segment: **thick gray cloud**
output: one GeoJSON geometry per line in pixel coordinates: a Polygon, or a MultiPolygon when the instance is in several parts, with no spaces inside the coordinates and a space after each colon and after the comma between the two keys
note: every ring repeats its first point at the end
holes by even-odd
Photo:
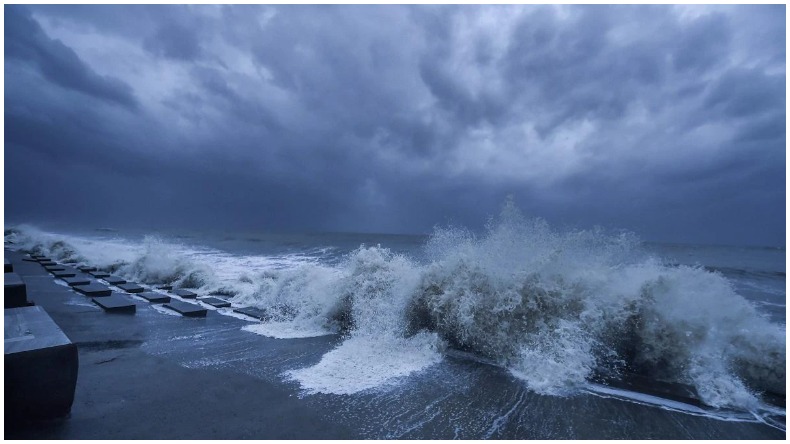
{"type": "Polygon", "coordinates": [[[785,245],[785,6],[144,6],[5,6],[6,219],[156,227],[426,232],[435,224],[454,223],[479,228],[510,193],[526,212],[558,224],[582,227],[597,225],[634,230],[648,240],[785,245]]]}

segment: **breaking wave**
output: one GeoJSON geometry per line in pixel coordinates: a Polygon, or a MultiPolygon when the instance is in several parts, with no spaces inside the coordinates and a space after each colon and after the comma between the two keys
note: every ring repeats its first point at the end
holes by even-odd
{"type": "Polygon", "coordinates": [[[304,337],[306,332],[342,333],[344,341],[314,366],[289,372],[286,376],[298,381],[307,392],[352,393],[389,383],[440,361],[447,348],[466,351],[503,367],[537,393],[570,396],[594,381],[611,380],[630,374],[693,387],[700,399],[712,407],[758,408],[764,391],[785,395],[785,326],[770,322],[739,294],[722,274],[697,266],[672,265],[645,253],[638,238],[629,233],[609,234],[601,230],[555,231],[543,220],[526,218],[509,202],[480,236],[461,228],[437,228],[425,246],[426,259],[419,261],[378,246],[360,246],[337,265],[329,265],[309,256],[236,256],[216,250],[180,245],[149,235],[140,244],[121,239],[96,240],[47,233],[27,225],[6,230],[6,238],[26,250],[49,255],[63,262],[92,264],[144,283],[166,283],[231,296],[235,305],[253,305],[269,313],[268,327],[248,329],[277,337],[304,337]]]}

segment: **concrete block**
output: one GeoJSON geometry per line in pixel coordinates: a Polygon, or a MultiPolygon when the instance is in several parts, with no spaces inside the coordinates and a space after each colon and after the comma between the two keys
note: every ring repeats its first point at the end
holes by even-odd
{"type": "Polygon", "coordinates": [[[205,317],[208,310],[198,305],[174,300],[172,300],[168,303],[164,304],[164,307],[171,309],[187,317],[205,317]]]}
{"type": "Polygon", "coordinates": [[[191,291],[183,289],[178,289],[174,290],[171,290],[170,293],[183,298],[190,299],[195,299],[197,296],[197,294],[191,291]]]}
{"type": "Polygon", "coordinates": [[[126,280],[122,278],[115,276],[107,276],[103,278],[103,279],[107,282],[112,285],[117,285],[126,283],[126,280]]]}
{"type": "Polygon", "coordinates": [[[44,267],[51,266],[55,266],[59,265],[55,262],[50,260],[45,260],[47,261],[39,261],[39,264],[43,266],[44,267]]]}
{"type": "Polygon", "coordinates": [[[31,256],[39,262],[39,263],[44,262],[51,262],[52,260],[52,259],[46,256],[37,255],[39,256],[37,256],[35,255],[31,256]]]}
{"type": "Polygon", "coordinates": [[[97,271],[97,268],[92,266],[79,266],[78,269],[79,270],[82,272],[86,272],[97,271]]]}
{"type": "Polygon", "coordinates": [[[70,269],[64,269],[66,270],[54,271],[53,270],[52,275],[57,278],[64,278],[75,277],[78,271],[70,269]]]}
{"type": "Polygon", "coordinates": [[[166,303],[171,301],[171,298],[169,296],[154,292],[144,292],[135,295],[139,296],[147,300],[152,303],[166,303]]]}
{"type": "Polygon", "coordinates": [[[88,278],[84,277],[66,277],[62,279],[65,282],[70,286],[82,285],[86,285],[90,284],[90,280],[88,278]]]}
{"type": "Polygon", "coordinates": [[[140,293],[144,292],[145,289],[141,286],[135,283],[128,282],[126,283],[118,284],[117,287],[129,293],[140,293]]]}
{"type": "Polygon", "coordinates": [[[172,285],[162,285],[155,287],[160,290],[164,290],[168,291],[173,289],[172,285]]]}
{"type": "Polygon", "coordinates": [[[28,262],[34,262],[38,263],[38,260],[36,258],[30,257],[25,257],[21,260],[28,262]]]}
{"type": "Polygon", "coordinates": [[[103,285],[96,283],[91,283],[87,285],[76,285],[71,288],[87,296],[92,297],[110,296],[112,292],[111,289],[103,285]]]}
{"type": "Polygon", "coordinates": [[[18,274],[11,272],[13,273],[4,273],[4,308],[11,308],[24,307],[28,305],[26,293],[26,285],[23,279],[18,274]]]}
{"type": "Polygon", "coordinates": [[[13,266],[11,262],[7,259],[4,258],[4,272],[6,273],[13,272],[13,266]]]}
{"type": "Polygon", "coordinates": [[[136,305],[125,297],[122,296],[116,293],[112,293],[111,296],[92,298],[92,301],[107,312],[114,313],[121,313],[134,314],[136,311],[136,305]]]}
{"type": "Polygon", "coordinates": [[[51,419],[65,416],[69,413],[73,402],[78,372],[78,353],[76,345],[72,343],[42,308],[37,306],[5,309],[4,316],[4,390],[6,426],[19,420],[32,419],[51,419]]]}
{"type": "Polygon", "coordinates": [[[63,271],[67,268],[65,266],[58,264],[54,264],[56,265],[48,265],[44,267],[45,269],[46,270],[50,272],[59,271],[63,271]]]}
{"type": "Polygon", "coordinates": [[[241,308],[237,308],[232,311],[261,320],[268,320],[272,317],[264,310],[253,307],[243,307],[241,308]]]}
{"type": "Polygon", "coordinates": [[[93,271],[88,273],[89,274],[94,277],[97,278],[104,278],[110,276],[109,273],[108,273],[101,271],[93,271]]]}
{"type": "Polygon", "coordinates": [[[205,298],[199,299],[200,302],[203,302],[218,308],[230,307],[231,303],[226,300],[220,298],[212,297],[209,297],[205,298]]]}

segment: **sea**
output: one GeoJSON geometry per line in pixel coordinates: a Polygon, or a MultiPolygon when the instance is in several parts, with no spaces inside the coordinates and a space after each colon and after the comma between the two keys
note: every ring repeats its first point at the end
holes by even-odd
{"type": "Polygon", "coordinates": [[[240,327],[245,333],[285,341],[330,337],[332,345],[312,365],[279,368],[274,376],[297,387],[305,402],[327,402],[350,423],[369,424],[370,438],[546,438],[713,437],[712,430],[749,424],[785,434],[786,342],[786,255],[784,246],[764,247],[650,243],[629,232],[554,228],[543,219],[524,217],[517,209],[506,208],[481,231],[445,226],[425,235],[138,230],[98,227],[76,229],[26,224],[5,225],[6,247],[44,254],[65,263],[95,266],[144,285],[165,284],[227,299],[235,306],[252,306],[266,311],[267,319],[240,327]],[[611,424],[603,428],[591,418],[608,412],[611,424]],[[686,435],[661,432],[697,428],[686,435]]]}

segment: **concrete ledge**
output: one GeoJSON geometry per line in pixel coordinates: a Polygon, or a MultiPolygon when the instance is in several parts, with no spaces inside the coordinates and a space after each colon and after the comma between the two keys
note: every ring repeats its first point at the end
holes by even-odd
{"type": "Polygon", "coordinates": [[[92,283],[87,285],[76,285],[71,288],[87,296],[91,297],[110,296],[112,292],[111,289],[103,285],[96,283],[92,283]]]}
{"type": "Polygon", "coordinates": [[[43,266],[44,267],[52,266],[56,266],[59,265],[55,262],[50,260],[45,260],[47,261],[39,261],[39,264],[43,266]]]}
{"type": "Polygon", "coordinates": [[[141,286],[135,283],[128,282],[116,285],[119,288],[129,293],[141,293],[145,291],[145,289],[141,286]]]}
{"type": "Polygon", "coordinates": [[[49,272],[59,271],[63,271],[67,268],[66,267],[62,265],[57,264],[55,265],[50,265],[43,267],[49,272]]]}
{"type": "Polygon", "coordinates": [[[64,278],[75,277],[77,273],[76,270],[72,270],[66,269],[65,270],[55,271],[52,272],[52,275],[57,278],[64,278]]]}
{"type": "Polygon", "coordinates": [[[156,289],[170,291],[168,290],[172,290],[172,285],[159,285],[161,286],[157,286],[156,289]]]}
{"type": "Polygon", "coordinates": [[[82,272],[86,272],[97,271],[97,268],[93,266],[79,266],[78,269],[79,270],[82,272]]]}
{"type": "Polygon", "coordinates": [[[117,285],[126,283],[126,280],[122,278],[115,276],[111,276],[111,275],[103,278],[105,281],[112,285],[117,285]]]}
{"type": "Polygon", "coordinates": [[[32,255],[31,257],[37,260],[39,263],[44,262],[51,262],[52,260],[52,259],[46,256],[38,255],[32,255]]]}
{"type": "Polygon", "coordinates": [[[110,276],[109,273],[108,273],[101,271],[93,271],[88,273],[95,278],[104,278],[110,276]]]}
{"type": "Polygon", "coordinates": [[[171,309],[181,314],[186,317],[205,317],[207,313],[207,309],[203,308],[198,305],[184,302],[180,301],[172,301],[163,305],[165,307],[171,309]]]}
{"type": "Polygon", "coordinates": [[[171,301],[171,297],[169,296],[154,292],[144,292],[135,295],[145,299],[151,303],[166,303],[171,301]]]}
{"type": "Polygon", "coordinates": [[[11,272],[13,273],[4,273],[4,308],[9,309],[11,308],[24,307],[28,305],[26,291],[26,285],[23,279],[18,274],[11,272]]]}
{"type": "Polygon", "coordinates": [[[88,278],[84,277],[64,277],[66,278],[61,279],[69,285],[69,286],[86,285],[90,284],[90,280],[88,278]]]}
{"type": "Polygon", "coordinates": [[[199,299],[200,302],[203,302],[208,304],[214,307],[219,308],[230,307],[231,303],[226,300],[214,297],[209,297],[205,298],[199,299]]]}
{"type": "Polygon", "coordinates": [[[7,428],[16,421],[28,419],[50,419],[68,415],[73,402],[78,372],[78,349],[68,338],[41,307],[33,306],[4,310],[4,375],[5,423],[7,428]]]}
{"type": "Polygon", "coordinates": [[[237,308],[232,311],[261,320],[268,320],[272,317],[264,310],[253,307],[240,307],[242,308],[237,308]]]}
{"type": "Polygon", "coordinates": [[[109,296],[96,298],[92,298],[92,301],[107,312],[116,313],[121,313],[134,314],[136,311],[136,304],[135,304],[119,294],[114,293],[109,296]]]}
{"type": "Polygon", "coordinates": [[[13,272],[13,266],[9,260],[8,259],[4,259],[4,272],[6,273],[13,272]]]}
{"type": "Polygon", "coordinates": [[[171,290],[170,293],[183,298],[190,299],[195,299],[197,296],[197,294],[191,291],[183,289],[178,289],[174,290],[171,290]]]}

